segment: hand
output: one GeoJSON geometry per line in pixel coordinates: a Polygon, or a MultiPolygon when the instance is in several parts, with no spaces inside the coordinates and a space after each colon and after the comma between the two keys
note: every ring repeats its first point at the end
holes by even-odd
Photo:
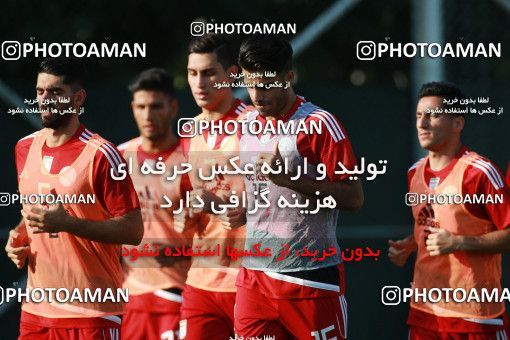
{"type": "Polygon", "coordinates": [[[388,242],[390,246],[388,252],[388,256],[391,262],[395,265],[399,267],[403,267],[407,261],[408,257],[417,249],[417,245],[412,235],[403,239],[395,241],[389,240],[388,242]]]}
{"type": "Polygon", "coordinates": [[[27,257],[30,251],[30,247],[28,244],[28,237],[24,226],[21,228],[14,229],[9,232],[9,237],[6,245],[5,250],[9,258],[11,259],[18,269],[24,268],[26,261],[27,257]]]}
{"type": "Polygon", "coordinates": [[[246,209],[241,207],[236,207],[238,208],[228,210],[226,214],[220,215],[218,216],[222,222],[221,223],[223,228],[229,230],[235,229],[240,227],[246,224],[246,209]]]}
{"type": "Polygon", "coordinates": [[[278,143],[276,143],[273,153],[260,153],[256,162],[256,173],[261,174],[266,177],[276,185],[283,187],[289,187],[292,175],[293,174],[285,174],[283,170],[284,161],[278,149],[278,143]],[[282,171],[276,174],[270,173],[266,174],[262,174],[262,166],[267,163],[272,169],[276,169],[281,165],[282,171]]]}
{"type": "Polygon", "coordinates": [[[447,254],[451,253],[458,250],[460,246],[461,242],[460,236],[455,235],[444,229],[429,227],[428,229],[430,232],[426,241],[426,248],[429,252],[430,256],[435,256],[447,254]]]}
{"type": "Polygon", "coordinates": [[[32,206],[28,212],[21,210],[21,212],[25,219],[27,227],[33,228],[34,234],[43,233],[57,233],[63,231],[67,231],[67,227],[71,218],[66,211],[61,203],[51,206],[47,209],[43,209],[32,206]]]}
{"type": "Polygon", "coordinates": [[[217,205],[224,202],[216,195],[212,192],[208,190],[200,189],[196,189],[190,192],[190,204],[189,217],[193,217],[192,216],[194,212],[199,212],[212,213],[211,204],[214,201],[217,205]],[[191,206],[200,202],[200,200],[203,201],[204,205],[202,208],[194,208],[191,206]],[[199,197],[200,199],[196,198],[199,197]]]}

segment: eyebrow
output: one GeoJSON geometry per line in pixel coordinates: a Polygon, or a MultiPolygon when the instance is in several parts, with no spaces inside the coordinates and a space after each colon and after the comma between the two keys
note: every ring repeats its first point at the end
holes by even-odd
{"type": "Polygon", "coordinates": [[[193,68],[187,67],[189,68],[187,68],[189,72],[190,70],[193,71],[204,72],[212,70],[216,70],[214,69],[216,68],[212,67],[205,69],[200,70],[193,68]]]}
{"type": "MultiPolygon", "coordinates": [[[[63,90],[63,88],[61,87],[55,86],[57,87],[52,87],[45,89],[49,91],[59,90],[63,90]]],[[[44,90],[44,88],[37,86],[36,85],[36,90],[44,90]]]]}

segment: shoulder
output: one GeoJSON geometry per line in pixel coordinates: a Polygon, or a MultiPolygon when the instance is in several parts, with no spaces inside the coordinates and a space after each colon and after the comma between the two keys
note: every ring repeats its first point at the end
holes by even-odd
{"type": "Polygon", "coordinates": [[[415,174],[418,167],[423,165],[426,161],[426,157],[423,157],[417,161],[410,167],[408,168],[407,172],[408,184],[412,180],[415,174]]]}
{"type": "Polygon", "coordinates": [[[236,107],[234,112],[237,114],[238,120],[250,120],[254,118],[258,115],[258,112],[254,106],[245,104],[245,103],[239,100],[237,102],[237,107],[236,107]]]}
{"type": "Polygon", "coordinates": [[[500,172],[496,165],[489,160],[489,159],[474,152],[468,152],[462,156],[461,160],[469,165],[466,169],[466,174],[464,177],[469,177],[469,179],[473,180],[479,179],[484,180],[488,180],[495,189],[498,190],[504,186],[504,182],[503,177],[500,172]]]}
{"type": "Polygon", "coordinates": [[[36,136],[41,131],[36,131],[18,140],[18,141],[15,146],[16,153],[26,151],[27,153],[29,149],[32,144],[33,141],[36,136]]]}
{"type": "Polygon", "coordinates": [[[426,157],[424,157],[415,162],[412,166],[408,168],[408,174],[412,172],[415,172],[417,168],[425,163],[426,157]]]}
{"type": "Polygon", "coordinates": [[[93,145],[96,149],[95,156],[95,160],[96,164],[107,163],[116,170],[120,164],[123,163],[123,158],[115,145],[99,135],[99,134],[92,132],[85,128],[84,133],[80,138],[83,142],[89,143],[93,143],[93,145]]]}
{"type": "Polygon", "coordinates": [[[327,111],[321,108],[317,107],[315,109],[306,115],[305,120],[306,124],[315,124],[321,130],[323,135],[330,135],[334,142],[337,142],[347,138],[346,132],[339,119],[334,115],[327,111]]]}
{"type": "Polygon", "coordinates": [[[121,153],[125,153],[127,151],[133,151],[133,149],[135,149],[140,145],[141,137],[137,137],[122,143],[117,146],[117,148],[121,153]]]}

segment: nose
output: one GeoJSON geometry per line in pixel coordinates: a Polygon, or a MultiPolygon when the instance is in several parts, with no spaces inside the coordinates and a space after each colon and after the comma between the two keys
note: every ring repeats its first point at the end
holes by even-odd
{"type": "Polygon", "coordinates": [[[140,113],[141,113],[141,118],[145,121],[150,121],[150,120],[152,116],[152,111],[150,106],[148,105],[142,109],[140,113]]]}
{"type": "Polygon", "coordinates": [[[205,76],[201,74],[198,74],[197,77],[197,86],[202,89],[206,87],[207,80],[205,76]]]}
{"type": "Polygon", "coordinates": [[[255,102],[259,102],[259,101],[263,102],[264,100],[264,91],[256,87],[253,90],[254,95],[253,97],[253,101],[255,102]]]}
{"type": "Polygon", "coordinates": [[[418,128],[425,128],[429,127],[430,123],[430,119],[427,114],[423,114],[419,117],[417,117],[417,119],[416,124],[418,128]]]}
{"type": "Polygon", "coordinates": [[[45,100],[50,98],[51,96],[49,91],[44,90],[42,93],[42,94],[39,95],[39,98],[45,100]]]}

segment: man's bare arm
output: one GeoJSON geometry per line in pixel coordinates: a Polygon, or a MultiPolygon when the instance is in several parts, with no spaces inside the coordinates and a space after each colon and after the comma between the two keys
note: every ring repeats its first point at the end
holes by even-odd
{"type": "Polygon", "coordinates": [[[41,233],[48,233],[67,232],[94,241],[108,243],[138,245],[142,239],[144,230],[142,217],[139,209],[135,209],[122,216],[100,221],[96,221],[78,218],[70,216],[65,210],[61,204],[56,207],[46,210],[32,207],[29,212],[23,212],[28,226],[34,229],[34,234],[41,233]]]}

